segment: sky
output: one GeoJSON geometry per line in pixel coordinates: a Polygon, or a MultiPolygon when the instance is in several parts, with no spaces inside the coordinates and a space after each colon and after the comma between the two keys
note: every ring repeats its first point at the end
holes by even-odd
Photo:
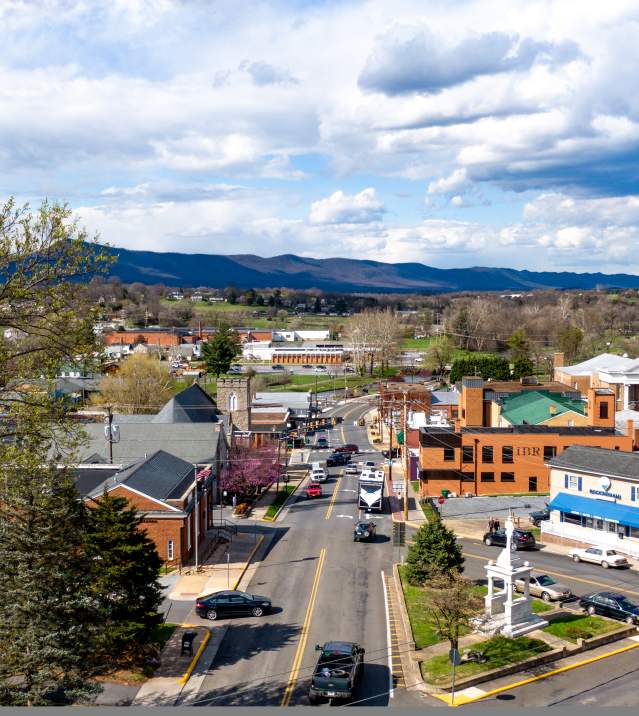
{"type": "Polygon", "coordinates": [[[38,206],[44,197],[69,204],[86,227],[112,245],[134,249],[271,256],[287,253],[323,258],[336,256],[394,262],[419,262],[438,267],[501,266],[521,269],[639,273],[639,1],[480,0],[339,0],[0,0],[0,195],[38,206]]]}

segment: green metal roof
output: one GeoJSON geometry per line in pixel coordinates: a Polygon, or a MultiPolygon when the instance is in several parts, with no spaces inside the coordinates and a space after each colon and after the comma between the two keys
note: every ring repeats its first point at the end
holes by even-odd
{"type": "Polygon", "coordinates": [[[561,393],[541,390],[537,391],[525,391],[507,396],[502,399],[502,410],[500,415],[512,425],[520,425],[524,424],[535,425],[540,424],[555,416],[571,411],[583,417],[586,413],[586,403],[580,400],[576,400],[564,397],[561,393]],[[554,413],[550,410],[554,405],[554,413]]]}

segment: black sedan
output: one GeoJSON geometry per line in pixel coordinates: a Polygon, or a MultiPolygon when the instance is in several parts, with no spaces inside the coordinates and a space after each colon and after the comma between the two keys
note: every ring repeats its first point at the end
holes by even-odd
{"type": "MultiPolygon", "coordinates": [[[[530,531],[515,529],[513,533],[511,548],[514,551],[522,549],[536,549],[536,542],[534,536],[530,531]]],[[[499,529],[493,532],[488,532],[484,534],[483,541],[488,546],[494,545],[506,547],[507,542],[507,538],[505,529],[499,529]]]]}
{"type": "Polygon", "coordinates": [[[271,600],[267,597],[249,594],[239,591],[231,591],[227,590],[196,598],[195,610],[198,616],[211,620],[234,616],[250,616],[259,617],[272,610],[271,600]]]}
{"type": "Polygon", "coordinates": [[[376,523],[364,521],[361,521],[356,524],[353,537],[354,541],[373,540],[376,534],[376,523]]]}
{"type": "Polygon", "coordinates": [[[581,597],[579,603],[580,607],[584,609],[588,614],[592,615],[599,614],[608,617],[624,621],[629,624],[639,624],[639,606],[629,601],[625,595],[614,592],[598,592],[581,597]]]}
{"type": "Polygon", "coordinates": [[[348,453],[335,453],[328,456],[327,461],[327,467],[341,466],[346,465],[350,462],[352,456],[348,453]]]}

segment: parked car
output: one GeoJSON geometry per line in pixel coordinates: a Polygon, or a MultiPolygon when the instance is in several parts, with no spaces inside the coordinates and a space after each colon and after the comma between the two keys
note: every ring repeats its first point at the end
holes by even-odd
{"type": "Polygon", "coordinates": [[[622,620],[629,624],[635,624],[639,625],[639,606],[633,603],[624,595],[620,593],[604,591],[587,595],[580,598],[579,604],[589,615],[599,614],[604,616],[622,620]]]}
{"type": "MultiPolygon", "coordinates": [[[[566,586],[556,582],[549,575],[531,575],[529,583],[529,591],[532,596],[540,597],[547,602],[557,600],[562,600],[570,598],[572,594],[571,590],[566,586]]],[[[524,580],[520,579],[515,581],[515,587],[518,592],[524,592],[524,580]]]]}
{"type": "Polygon", "coordinates": [[[326,437],[318,437],[316,443],[316,448],[321,449],[326,449],[330,446],[326,437]]]}
{"type": "Polygon", "coordinates": [[[346,366],[344,369],[344,372],[347,373],[351,374],[356,372],[354,368],[350,366],[346,366]]]}
{"type": "Polygon", "coordinates": [[[196,599],[195,609],[198,616],[211,620],[233,616],[252,616],[259,617],[271,611],[272,607],[271,601],[268,597],[250,594],[234,590],[225,590],[205,596],[201,596],[196,599]]]}
{"type": "Polygon", "coordinates": [[[547,508],[539,510],[533,511],[529,513],[529,518],[533,525],[538,527],[541,521],[548,520],[550,517],[550,512],[547,508]]]}
{"type": "Polygon", "coordinates": [[[271,366],[271,369],[275,371],[283,371],[285,367],[279,364],[275,364],[271,366]]]}
{"type": "Polygon", "coordinates": [[[309,364],[305,364],[301,367],[304,369],[312,369],[313,367],[313,366],[309,364]]]}
{"type": "MultiPolygon", "coordinates": [[[[532,549],[536,548],[536,542],[534,536],[530,531],[515,529],[513,533],[513,537],[510,548],[514,551],[522,549],[532,549]]],[[[485,532],[483,539],[484,543],[488,546],[494,545],[506,547],[507,541],[507,537],[505,529],[501,528],[493,532],[485,532]]]]}
{"type": "Polygon", "coordinates": [[[360,521],[355,525],[353,536],[354,541],[373,540],[376,534],[376,522],[360,521]]]}
{"type": "Polygon", "coordinates": [[[316,483],[310,483],[305,489],[306,499],[312,498],[321,497],[323,496],[321,485],[316,483]]]}
{"type": "Polygon", "coordinates": [[[569,555],[575,563],[583,561],[598,564],[603,568],[614,567],[624,567],[629,566],[628,560],[613,549],[597,546],[593,546],[586,548],[574,548],[569,551],[569,555]]]}
{"type": "Polygon", "coordinates": [[[326,366],[320,365],[318,365],[314,367],[314,371],[317,373],[323,373],[327,371],[327,370],[326,366]]]}
{"type": "Polygon", "coordinates": [[[346,444],[341,446],[334,448],[334,452],[346,452],[350,453],[355,454],[359,453],[359,447],[354,444],[346,444]]]}
{"type": "Polygon", "coordinates": [[[353,695],[357,683],[360,678],[364,661],[365,650],[353,642],[327,642],[323,646],[317,645],[316,650],[321,652],[318,662],[311,677],[311,682],[309,692],[309,700],[311,704],[316,704],[321,699],[349,698],[353,695]]]}

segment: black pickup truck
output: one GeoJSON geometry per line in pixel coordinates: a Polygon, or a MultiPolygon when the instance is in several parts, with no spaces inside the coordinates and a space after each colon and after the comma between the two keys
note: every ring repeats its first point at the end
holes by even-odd
{"type": "Polygon", "coordinates": [[[352,696],[362,671],[365,650],[353,642],[326,642],[323,646],[317,645],[315,649],[321,653],[312,677],[309,692],[309,700],[311,704],[317,704],[323,699],[346,699],[352,696]]]}

